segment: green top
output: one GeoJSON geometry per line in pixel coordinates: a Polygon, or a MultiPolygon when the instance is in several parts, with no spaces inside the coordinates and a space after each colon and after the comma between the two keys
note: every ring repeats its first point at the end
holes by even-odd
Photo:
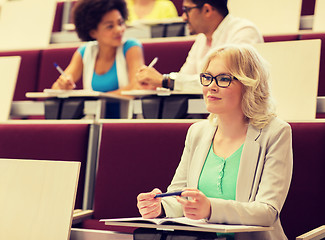
{"type": "MultiPolygon", "coordinates": [[[[239,166],[243,145],[232,154],[232,155],[225,159],[216,155],[213,150],[213,145],[212,142],[200,176],[198,184],[198,189],[204,193],[207,197],[212,198],[219,198],[227,200],[236,200],[236,186],[239,166]]],[[[218,237],[225,237],[228,239],[233,239],[235,234],[217,234],[218,237]]]]}

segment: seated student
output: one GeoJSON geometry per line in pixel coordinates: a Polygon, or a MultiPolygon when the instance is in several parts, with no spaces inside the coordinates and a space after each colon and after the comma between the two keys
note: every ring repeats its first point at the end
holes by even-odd
{"type": "MultiPolygon", "coordinates": [[[[136,79],[144,89],[154,89],[157,87],[163,87],[178,90],[188,91],[201,89],[198,75],[202,67],[202,60],[209,50],[224,44],[235,43],[235,44],[244,43],[250,44],[264,42],[263,37],[255,25],[250,21],[233,16],[229,13],[227,5],[227,0],[183,0],[183,13],[182,18],[187,24],[190,33],[198,35],[192,47],[184,64],[178,73],[164,74],[159,73],[155,68],[142,67],[137,74],[136,79]]],[[[171,57],[178,57],[171,54],[171,57]]]]}
{"type": "Polygon", "coordinates": [[[176,8],[173,3],[169,0],[127,0],[127,4],[129,13],[128,23],[134,23],[138,20],[161,20],[170,18],[174,18],[178,17],[178,13],[176,8]]]}
{"type": "Polygon", "coordinates": [[[78,80],[83,76],[83,88],[103,92],[108,92],[116,94],[120,94],[121,90],[128,90],[136,87],[135,74],[138,68],[144,64],[143,52],[141,43],[134,39],[122,39],[126,28],[125,21],[127,18],[127,8],[125,0],[79,0],[76,4],[73,12],[74,16],[74,21],[78,35],[83,41],[90,41],[79,48],[74,54],[69,65],[64,72],[68,79],[61,75],[52,86],[53,89],[73,89],[78,80]]]}
{"type": "Polygon", "coordinates": [[[269,72],[263,59],[251,45],[226,45],[211,52],[200,76],[200,81],[203,86],[203,94],[207,109],[210,113],[208,120],[203,120],[192,125],[188,131],[182,157],[171,184],[168,188],[168,192],[183,191],[181,195],[176,197],[153,198],[162,191],[157,188],[148,193],[138,194],[137,203],[140,214],[145,218],[154,218],[164,215],[168,217],[179,217],[183,216],[193,219],[205,219],[209,222],[214,223],[237,224],[263,226],[273,226],[275,230],[262,232],[240,233],[226,235],[227,239],[233,239],[234,235],[240,239],[261,240],[287,239],[281,225],[280,218],[280,213],[288,192],[292,175],[293,162],[291,129],[290,125],[275,116],[271,99],[269,81],[269,72]]]}

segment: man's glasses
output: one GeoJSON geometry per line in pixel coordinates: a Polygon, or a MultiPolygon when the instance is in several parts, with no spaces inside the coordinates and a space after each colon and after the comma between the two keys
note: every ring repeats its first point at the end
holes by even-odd
{"type": "Polygon", "coordinates": [[[231,75],[227,74],[220,74],[216,76],[212,76],[211,74],[207,73],[201,73],[200,76],[200,81],[203,86],[209,86],[212,82],[214,79],[217,85],[218,86],[223,88],[227,88],[230,84],[232,80],[237,80],[237,78],[231,75]]]}
{"type": "Polygon", "coordinates": [[[182,9],[184,13],[188,16],[189,11],[195,8],[202,8],[200,6],[196,6],[190,7],[183,6],[182,9]]]}

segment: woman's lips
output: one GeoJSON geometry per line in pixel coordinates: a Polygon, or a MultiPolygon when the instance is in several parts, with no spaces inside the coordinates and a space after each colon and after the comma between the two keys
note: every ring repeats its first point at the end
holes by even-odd
{"type": "Polygon", "coordinates": [[[221,100],[222,99],[215,96],[209,95],[207,97],[208,100],[213,101],[221,100]]]}

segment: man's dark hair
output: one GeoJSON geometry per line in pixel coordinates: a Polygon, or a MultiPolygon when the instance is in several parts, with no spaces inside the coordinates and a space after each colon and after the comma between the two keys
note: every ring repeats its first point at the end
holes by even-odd
{"type": "Polygon", "coordinates": [[[128,16],[127,6],[125,0],[78,0],[73,9],[73,18],[77,33],[80,39],[84,41],[89,41],[94,40],[90,35],[90,31],[96,29],[102,18],[106,13],[113,10],[118,10],[121,14],[125,21],[128,16]]]}
{"type": "Polygon", "coordinates": [[[196,5],[200,7],[204,5],[206,3],[210,4],[212,7],[216,8],[219,13],[224,16],[224,17],[228,15],[229,11],[227,5],[228,0],[192,0],[192,2],[196,5]]]}

